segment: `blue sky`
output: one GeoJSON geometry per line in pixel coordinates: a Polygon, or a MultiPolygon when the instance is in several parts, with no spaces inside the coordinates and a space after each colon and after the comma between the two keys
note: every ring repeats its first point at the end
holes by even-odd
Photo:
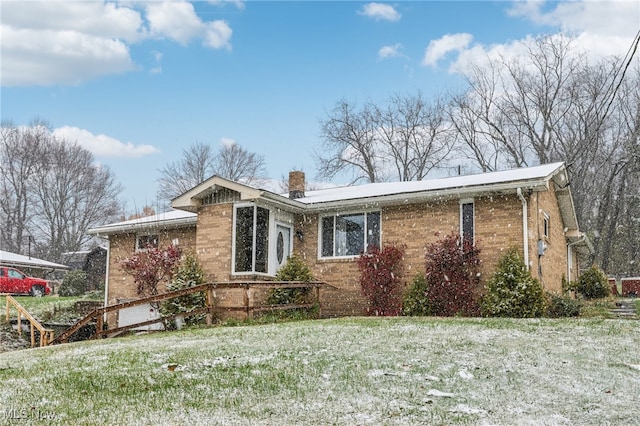
{"type": "Polygon", "coordinates": [[[2,30],[1,49],[1,117],[21,126],[38,117],[48,121],[57,135],[78,142],[92,151],[99,163],[109,165],[125,189],[121,196],[128,212],[155,204],[158,169],[181,156],[183,148],[197,141],[217,145],[230,140],[265,157],[269,178],[279,179],[293,168],[303,169],[310,180],[316,175],[312,152],[320,146],[319,123],[340,99],[383,102],[392,95],[421,92],[428,97],[459,89],[464,65],[483,55],[518,55],[518,42],[542,34],[569,32],[577,37],[577,44],[592,55],[625,54],[640,25],[640,3],[634,0],[573,2],[440,1],[355,2],[187,1],[118,2],[84,1],[0,1],[2,30]]]}

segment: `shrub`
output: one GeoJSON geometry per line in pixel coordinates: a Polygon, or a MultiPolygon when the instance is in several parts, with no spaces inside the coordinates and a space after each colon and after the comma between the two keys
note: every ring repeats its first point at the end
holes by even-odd
{"type": "MultiPolygon", "coordinates": [[[[276,273],[276,279],[280,281],[301,281],[306,282],[315,280],[308,266],[296,255],[292,254],[287,260],[284,266],[276,273]]],[[[278,288],[270,291],[266,302],[273,305],[288,304],[301,304],[308,303],[310,288],[278,288]]]]}
{"type": "MultiPolygon", "coordinates": [[[[172,280],[167,286],[168,291],[180,290],[185,288],[194,287],[205,283],[205,276],[202,267],[195,256],[187,254],[184,258],[173,276],[172,280]]],[[[181,296],[167,301],[162,304],[161,310],[163,315],[174,315],[182,313],[188,313],[206,306],[206,296],[204,291],[181,296]]],[[[193,325],[201,322],[205,318],[205,313],[185,317],[184,322],[189,325],[193,325]]]]}
{"type": "Polygon", "coordinates": [[[426,294],[430,308],[431,314],[442,316],[464,315],[468,316],[477,315],[479,311],[478,300],[478,290],[480,282],[479,265],[479,256],[480,250],[471,242],[462,240],[459,235],[451,234],[428,247],[426,257],[426,294]]]}
{"type": "Polygon", "coordinates": [[[154,295],[158,294],[157,285],[162,281],[166,279],[171,279],[180,260],[181,256],[181,249],[171,244],[167,249],[163,250],[151,247],[143,251],[138,252],[129,257],[122,260],[120,264],[123,271],[132,276],[136,285],[137,294],[142,297],[154,295]]]}
{"type": "Polygon", "coordinates": [[[369,302],[369,313],[378,316],[392,316],[400,314],[402,303],[402,290],[400,286],[403,275],[403,267],[402,262],[405,250],[403,246],[391,244],[381,249],[372,245],[366,253],[362,253],[358,259],[358,265],[360,272],[360,282],[361,290],[369,302]]]}
{"type": "Polygon", "coordinates": [[[548,296],[547,316],[552,318],[571,317],[575,317],[579,316],[582,305],[580,301],[568,296],[561,296],[550,294],[548,296]]]}
{"type": "Polygon", "coordinates": [[[417,273],[415,276],[409,289],[405,295],[403,301],[402,309],[403,315],[410,316],[426,316],[431,315],[431,310],[427,296],[427,290],[428,290],[426,278],[424,273],[417,273]]]}
{"type": "Polygon", "coordinates": [[[59,289],[58,294],[63,297],[74,296],[78,296],[83,294],[86,292],[87,284],[87,275],[84,271],[80,270],[74,270],[66,273],[62,282],[59,289]]]}
{"type": "Polygon", "coordinates": [[[606,276],[603,271],[594,265],[582,273],[578,279],[576,287],[576,291],[582,295],[585,299],[594,299],[606,297],[610,295],[610,287],[606,276]]]}
{"type": "Polygon", "coordinates": [[[546,302],[542,287],[539,281],[531,276],[518,250],[512,247],[499,261],[496,271],[490,279],[487,286],[487,291],[482,301],[482,309],[483,315],[490,316],[523,318],[530,317],[540,317],[546,312],[546,302]]]}

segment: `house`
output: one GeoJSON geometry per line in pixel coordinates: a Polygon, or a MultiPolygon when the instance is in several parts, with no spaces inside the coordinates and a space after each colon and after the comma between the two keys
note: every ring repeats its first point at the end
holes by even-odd
{"type": "Polygon", "coordinates": [[[87,279],[87,291],[92,291],[101,288],[105,279],[107,252],[106,248],[98,246],[90,250],[86,250],[73,252],[67,252],[62,254],[63,262],[72,270],[80,270],[86,273],[87,279]]]}
{"type": "Polygon", "coordinates": [[[473,175],[409,182],[389,182],[331,188],[305,192],[305,176],[297,170],[289,174],[289,194],[282,195],[214,176],[171,201],[174,211],[92,229],[91,233],[109,239],[107,290],[105,304],[135,298],[135,288],[130,277],[121,272],[117,262],[147,244],[164,247],[172,243],[196,254],[210,280],[223,281],[272,279],[291,253],[295,253],[308,264],[316,278],[328,284],[320,290],[323,316],[361,315],[368,306],[360,291],[356,258],[370,244],[402,243],[406,245],[405,263],[406,283],[418,272],[424,270],[425,247],[447,234],[458,233],[474,240],[481,251],[481,272],[484,280],[494,271],[498,260],[509,247],[516,246],[522,252],[532,275],[540,280],[547,291],[560,293],[563,276],[569,281],[577,276],[578,257],[589,253],[589,243],[579,229],[572,199],[566,167],[562,162],[540,166],[473,175]]]}

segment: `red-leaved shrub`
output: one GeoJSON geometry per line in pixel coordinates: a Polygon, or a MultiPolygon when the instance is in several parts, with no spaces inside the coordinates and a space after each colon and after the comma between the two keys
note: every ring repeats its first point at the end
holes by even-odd
{"type": "Polygon", "coordinates": [[[120,262],[121,268],[128,274],[132,276],[136,285],[137,294],[140,296],[149,296],[158,294],[157,287],[159,282],[170,279],[176,270],[181,258],[182,253],[179,247],[171,245],[166,250],[150,247],[142,251],[136,253],[120,262]]]}
{"type": "Polygon", "coordinates": [[[402,263],[405,247],[393,244],[384,246],[381,250],[378,246],[371,246],[368,251],[360,256],[358,260],[358,266],[361,273],[360,278],[360,284],[363,294],[368,298],[370,306],[369,311],[372,315],[381,316],[394,316],[400,314],[402,303],[402,289],[400,285],[403,274],[403,267],[402,263]]]}
{"type": "Polygon", "coordinates": [[[470,241],[461,239],[459,235],[453,234],[445,237],[427,248],[426,263],[427,298],[433,315],[442,316],[464,315],[471,316],[479,314],[479,308],[478,291],[480,283],[479,265],[480,261],[479,256],[480,250],[470,241]]]}

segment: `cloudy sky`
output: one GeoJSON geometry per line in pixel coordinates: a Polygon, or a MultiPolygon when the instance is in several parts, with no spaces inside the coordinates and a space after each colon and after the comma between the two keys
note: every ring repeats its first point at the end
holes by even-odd
{"type": "Polygon", "coordinates": [[[459,72],[470,62],[489,54],[518,55],[520,41],[541,35],[563,32],[577,36],[577,44],[591,55],[625,55],[640,25],[640,3],[636,0],[606,1],[400,1],[387,3],[303,1],[59,1],[1,0],[1,117],[22,126],[37,118],[47,120],[58,135],[77,142],[93,152],[98,162],[110,166],[125,189],[122,197],[130,212],[147,204],[155,205],[156,183],[160,167],[180,157],[183,148],[197,141],[217,145],[230,140],[265,157],[270,178],[278,179],[293,168],[303,169],[311,180],[316,173],[311,151],[320,146],[319,123],[341,98],[356,102],[383,101],[393,95],[420,92],[429,97],[460,88],[459,72]]]}

